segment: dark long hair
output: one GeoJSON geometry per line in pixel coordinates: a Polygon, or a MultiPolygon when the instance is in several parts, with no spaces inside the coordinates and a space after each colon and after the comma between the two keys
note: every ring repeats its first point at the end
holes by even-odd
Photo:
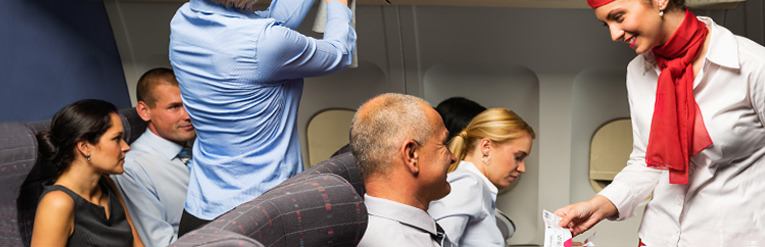
{"type": "Polygon", "coordinates": [[[41,158],[49,159],[56,167],[56,178],[58,178],[70,165],[74,159],[76,150],[77,143],[84,141],[93,144],[98,144],[99,139],[108,129],[112,127],[110,114],[118,112],[114,105],[106,101],[94,99],[85,99],[70,104],[58,111],[54,116],[51,122],[49,131],[42,131],[37,136],[40,153],[41,158]]]}
{"type": "Polygon", "coordinates": [[[462,97],[453,97],[440,102],[435,108],[437,112],[441,115],[444,124],[449,132],[448,140],[450,140],[466,127],[471,120],[477,115],[487,109],[483,106],[469,99],[462,97]]]}

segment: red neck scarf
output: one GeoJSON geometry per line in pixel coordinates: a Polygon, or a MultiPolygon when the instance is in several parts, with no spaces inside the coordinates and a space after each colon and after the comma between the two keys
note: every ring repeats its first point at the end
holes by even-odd
{"type": "Polygon", "coordinates": [[[666,44],[653,50],[657,63],[661,69],[658,81],[655,104],[646,154],[647,166],[658,169],[665,169],[670,171],[670,184],[688,184],[689,158],[713,143],[706,129],[697,103],[693,95],[693,85],[694,79],[692,62],[698,55],[703,46],[708,30],[705,24],[697,19],[691,12],[686,11],[685,18],[679,28],[666,44]]]}

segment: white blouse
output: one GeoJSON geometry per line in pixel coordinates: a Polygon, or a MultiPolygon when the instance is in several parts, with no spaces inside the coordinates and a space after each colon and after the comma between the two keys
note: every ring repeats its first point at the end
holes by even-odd
{"type": "Polygon", "coordinates": [[[736,36],[707,17],[697,17],[711,29],[711,39],[703,67],[696,77],[694,83],[694,94],[699,106],[707,129],[713,142],[711,146],[691,158],[689,181],[687,185],[669,184],[668,171],[647,168],[645,161],[645,152],[648,141],[654,105],[657,81],[660,72],[650,52],[636,57],[628,65],[627,84],[633,129],[633,149],[628,164],[600,194],[610,199],[619,210],[617,220],[623,220],[635,215],[634,209],[653,192],[653,197],[647,204],[638,235],[647,246],[761,246],[765,241],[765,143],[765,129],[762,124],[765,119],[765,48],[745,38],[736,36]]]}
{"type": "Polygon", "coordinates": [[[505,246],[505,240],[497,225],[495,214],[495,203],[498,190],[471,162],[461,161],[456,170],[447,174],[447,180],[451,186],[451,192],[444,198],[431,202],[428,212],[445,231],[450,240],[462,247],[467,246],[478,246],[482,247],[495,246],[505,246]]]}

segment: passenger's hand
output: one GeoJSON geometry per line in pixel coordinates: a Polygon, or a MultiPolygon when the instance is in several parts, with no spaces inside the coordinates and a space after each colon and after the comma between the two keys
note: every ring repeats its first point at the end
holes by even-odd
{"type": "Polygon", "coordinates": [[[569,205],[555,211],[554,213],[563,219],[559,222],[559,226],[567,228],[572,232],[572,236],[576,236],[588,230],[603,219],[616,215],[618,211],[614,205],[606,198],[600,195],[597,195],[589,200],[569,205]]]}

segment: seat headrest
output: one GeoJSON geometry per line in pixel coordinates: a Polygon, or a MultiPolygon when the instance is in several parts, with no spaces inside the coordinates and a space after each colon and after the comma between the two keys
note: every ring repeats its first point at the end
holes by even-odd
{"type": "Polygon", "coordinates": [[[177,247],[196,247],[200,246],[213,247],[228,247],[232,246],[247,247],[264,247],[264,245],[250,238],[237,233],[224,230],[209,228],[200,228],[193,233],[195,237],[193,242],[189,241],[176,241],[170,246],[177,247]]]}
{"type": "Polygon", "coordinates": [[[354,188],[359,195],[365,195],[365,189],[362,177],[355,162],[355,159],[350,151],[332,157],[319,163],[297,175],[294,179],[298,179],[303,176],[306,176],[310,174],[321,174],[330,173],[339,175],[348,181],[354,188]]]}
{"type": "Polygon", "coordinates": [[[32,168],[37,157],[37,141],[35,136],[24,124],[16,122],[9,122],[7,123],[0,123],[0,179],[4,188],[0,192],[0,198],[4,198],[3,203],[11,203],[11,200],[4,200],[12,197],[14,205],[19,193],[20,187],[29,172],[32,168]]]}
{"type": "Polygon", "coordinates": [[[5,245],[18,246],[22,246],[24,242],[18,222],[17,198],[19,197],[22,184],[34,165],[37,157],[37,141],[35,135],[24,124],[16,122],[8,122],[4,123],[0,123],[0,188],[0,198],[4,198],[0,203],[0,219],[7,224],[0,233],[0,238],[5,245]]]}
{"type": "MultiPolygon", "coordinates": [[[[356,246],[366,229],[367,223],[367,214],[363,199],[345,179],[335,174],[315,174],[298,180],[294,180],[268,191],[255,199],[241,205],[219,217],[210,223],[202,227],[228,231],[247,236],[256,240],[266,246],[356,246]]],[[[181,243],[194,242],[196,231],[185,235],[177,241],[181,243]]]]}
{"type": "Polygon", "coordinates": [[[123,124],[124,132],[124,138],[127,143],[130,144],[141,136],[146,129],[147,123],[139,116],[134,107],[132,108],[128,108],[120,109],[119,114],[123,124]]]}
{"type": "MultiPolygon", "coordinates": [[[[134,107],[128,108],[119,109],[119,115],[121,120],[123,124],[124,134],[124,138],[127,143],[130,144],[143,134],[147,127],[147,123],[140,118],[134,107]]],[[[40,120],[42,121],[29,122],[25,125],[30,129],[36,134],[42,131],[46,131],[50,129],[50,124],[51,120],[40,120]]]]}

